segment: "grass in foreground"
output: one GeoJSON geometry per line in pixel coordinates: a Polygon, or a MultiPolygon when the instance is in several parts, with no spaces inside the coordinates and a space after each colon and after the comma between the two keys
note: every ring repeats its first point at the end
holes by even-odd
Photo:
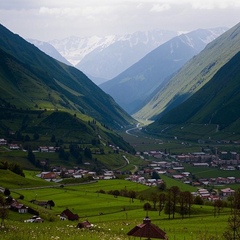
{"type": "MultiPolygon", "coordinates": [[[[0,239],[5,240],[16,239],[17,236],[20,240],[34,239],[41,240],[56,239],[73,240],[78,239],[91,240],[108,239],[115,240],[136,239],[136,238],[127,236],[127,233],[135,226],[141,223],[146,214],[143,209],[137,209],[137,210],[115,213],[111,215],[105,215],[90,217],[89,216],[88,221],[93,224],[92,230],[82,229],[77,229],[76,226],[79,221],[68,221],[46,222],[41,224],[33,223],[26,223],[15,221],[6,221],[6,228],[0,230],[0,239]]],[[[207,206],[199,207],[201,206],[194,206],[194,211],[199,211],[197,214],[181,219],[179,215],[174,219],[168,220],[167,215],[163,214],[159,217],[157,211],[150,211],[148,214],[153,223],[166,232],[169,239],[180,240],[209,240],[207,239],[216,240],[223,240],[222,235],[227,225],[227,221],[229,212],[226,208],[219,217],[214,217],[212,213],[212,208],[207,206]]],[[[86,218],[80,218],[79,222],[84,221],[86,218]]]]}

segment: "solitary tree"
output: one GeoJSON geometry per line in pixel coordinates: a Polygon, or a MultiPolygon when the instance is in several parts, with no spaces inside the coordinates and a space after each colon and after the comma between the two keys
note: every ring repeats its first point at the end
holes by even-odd
{"type": "Polygon", "coordinates": [[[174,186],[170,188],[170,190],[172,194],[172,216],[174,220],[175,215],[177,202],[179,194],[180,194],[180,190],[179,187],[175,186],[174,186]]]}
{"type": "Polygon", "coordinates": [[[130,192],[129,190],[129,197],[131,198],[131,202],[134,202],[134,200],[132,199],[136,198],[136,194],[137,195],[135,191],[131,190],[130,192]]]}
{"type": "Polygon", "coordinates": [[[50,206],[50,209],[55,206],[55,204],[53,200],[48,200],[47,204],[50,206]]]}
{"type": "Polygon", "coordinates": [[[163,210],[165,205],[166,199],[166,195],[164,193],[160,193],[159,196],[158,200],[159,202],[159,217],[161,212],[163,210]]]}
{"type": "Polygon", "coordinates": [[[185,214],[186,214],[187,209],[187,205],[186,201],[185,192],[180,192],[179,197],[180,210],[179,208],[180,212],[181,215],[183,220],[185,214]]]}
{"type": "Polygon", "coordinates": [[[54,134],[53,136],[52,134],[50,142],[51,141],[52,142],[56,142],[56,138],[54,134]]]}
{"type": "Polygon", "coordinates": [[[221,209],[223,208],[223,204],[222,200],[216,200],[214,203],[214,216],[218,215],[219,217],[221,209]]]}
{"type": "Polygon", "coordinates": [[[158,201],[158,194],[156,192],[152,192],[151,197],[151,199],[153,203],[153,208],[156,209],[156,205],[158,201]]]}
{"type": "Polygon", "coordinates": [[[8,205],[6,201],[4,196],[0,195],[0,213],[1,223],[1,227],[4,227],[4,221],[8,216],[8,212],[9,210],[8,205]]]}
{"type": "Polygon", "coordinates": [[[240,189],[238,189],[235,193],[233,197],[232,206],[233,206],[232,213],[228,220],[228,226],[226,230],[223,234],[226,240],[239,240],[240,238],[240,189]]]}
{"type": "Polygon", "coordinates": [[[227,240],[239,240],[240,238],[240,214],[239,210],[234,209],[233,212],[232,216],[229,217],[228,221],[228,225],[227,229],[223,234],[224,238],[227,240]]]}
{"type": "Polygon", "coordinates": [[[11,194],[10,190],[7,188],[5,188],[4,193],[5,196],[10,196],[11,194]]]}
{"type": "Polygon", "coordinates": [[[167,187],[165,182],[163,182],[158,185],[158,189],[161,191],[165,191],[167,187]]]}
{"type": "Polygon", "coordinates": [[[191,207],[193,203],[193,196],[191,192],[187,191],[185,191],[185,196],[187,205],[188,213],[189,217],[191,213],[191,207]]]}
{"type": "Polygon", "coordinates": [[[169,189],[167,192],[166,199],[166,203],[164,209],[164,213],[167,214],[168,214],[168,218],[170,219],[170,217],[173,211],[173,206],[172,197],[172,193],[169,189]]]}
{"type": "Polygon", "coordinates": [[[28,152],[27,160],[28,159],[34,166],[36,162],[35,156],[31,149],[29,149],[28,152]]]}

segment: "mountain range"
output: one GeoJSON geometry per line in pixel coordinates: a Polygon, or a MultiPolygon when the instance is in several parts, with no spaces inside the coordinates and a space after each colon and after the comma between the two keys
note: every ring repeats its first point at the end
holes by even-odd
{"type": "MultiPolygon", "coordinates": [[[[180,133],[191,138],[195,135],[200,135],[199,129],[207,135],[220,132],[226,136],[238,136],[240,131],[240,111],[238,111],[238,103],[240,99],[239,90],[240,70],[240,23],[227,31],[223,28],[207,30],[198,30],[175,37],[156,48],[135,64],[112,80],[101,85],[111,84],[112,89],[118,84],[117,88],[124,98],[135,97],[135,91],[146,99],[128,106],[139,109],[133,116],[139,119],[151,119],[156,121],[144,129],[155,134],[164,132],[173,135],[180,133]],[[153,78],[157,81],[153,85],[149,86],[153,78]],[[144,82],[143,89],[135,89],[144,82]],[[120,87],[128,84],[124,91],[120,87]],[[134,81],[129,77],[131,72],[134,81]]],[[[111,129],[119,129],[125,126],[138,123],[117,104],[111,96],[103,91],[95,84],[81,71],[52,58],[32,44],[0,25],[0,109],[0,133],[5,133],[13,130],[32,134],[38,131],[45,136],[54,132],[69,140],[78,139],[90,141],[94,138],[103,139],[108,142],[115,141],[126,150],[132,148],[111,129]]]]}
{"type": "Polygon", "coordinates": [[[97,84],[99,84],[116,76],[139,60],[152,50],[177,35],[178,33],[174,31],[160,30],[152,30],[143,32],[139,31],[131,34],[121,35],[111,35],[103,37],[94,36],[86,38],[75,37],[71,37],[60,40],[54,40],[48,42],[55,47],[59,53],[69,61],[73,65],[82,71],[97,84]]]}
{"type": "Polygon", "coordinates": [[[240,24],[238,24],[227,31],[206,46],[205,49],[195,56],[182,67],[168,82],[168,83],[160,87],[155,93],[155,94],[145,106],[134,115],[136,118],[149,119],[158,119],[166,113],[186,100],[195,93],[209,81],[219,69],[227,63],[240,49],[239,40],[240,42],[240,24]]]}
{"type": "Polygon", "coordinates": [[[180,69],[185,63],[195,55],[196,55],[210,42],[226,31],[226,28],[217,28],[215,29],[199,29],[189,33],[177,36],[166,42],[150,52],[143,58],[113,79],[99,85],[102,89],[113,97],[120,106],[130,114],[134,114],[146,104],[147,100],[154,96],[157,88],[164,86],[174,73],[180,69]]]}

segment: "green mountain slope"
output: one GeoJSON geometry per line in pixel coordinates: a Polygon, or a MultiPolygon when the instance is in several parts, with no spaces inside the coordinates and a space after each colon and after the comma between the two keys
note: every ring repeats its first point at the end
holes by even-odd
{"type": "Polygon", "coordinates": [[[40,109],[44,109],[51,110],[55,109],[79,113],[87,115],[112,128],[118,128],[135,122],[129,115],[120,108],[110,96],[106,94],[81,72],[74,68],[66,65],[55,60],[42,52],[37,48],[20,37],[14,34],[0,24],[0,52],[1,56],[0,63],[0,101],[5,106],[9,105],[17,108],[40,109]]]}
{"type": "Polygon", "coordinates": [[[230,132],[235,134],[240,132],[240,111],[239,107],[240,97],[240,50],[232,59],[219,70],[209,82],[204,85],[201,89],[180,105],[167,113],[149,127],[149,129],[154,129],[155,132],[159,125],[170,124],[178,125],[181,124],[194,124],[215,125],[216,131],[221,131],[230,132]]]}
{"type": "Polygon", "coordinates": [[[195,93],[207,83],[221,67],[229,61],[240,49],[240,23],[239,23],[206,46],[206,47],[201,53],[194,57],[186,64],[182,68],[168,83],[168,84],[161,88],[157,94],[138,112],[133,116],[137,118],[148,119],[157,119],[162,116],[167,112],[182,103],[195,93]]]}

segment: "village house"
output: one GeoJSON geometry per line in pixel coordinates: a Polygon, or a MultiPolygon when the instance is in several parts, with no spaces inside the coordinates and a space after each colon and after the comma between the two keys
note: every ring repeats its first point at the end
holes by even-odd
{"type": "Polygon", "coordinates": [[[24,222],[37,223],[43,223],[44,221],[42,218],[36,215],[35,215],[29,219],[25,220],[24,221],[24,222]]]}
{"type": "Polygon", "coordinates": [[[209,167],[209,164],[207,163],[193,163],[192,165],[195,167],[203,167],[201,166],[209,167]]]}
{"type": "Polygon", "coordinates": [[[52,146],[39,146],[38,151],[41,152],[56,152],[56,148],[52,146]]]}
{"type": "Polygon", "coordinates": [[[0,145],[7,145],[7,140],[3,139],[0,139],[0,145]]]}
{"type": "Polygon", "coordinates": [[[28,212],[28,207],[27,207],[23,204],[20,203],[15,200],[14,199],[10,206],[10,209],[14,210],[12,211],[17,211],[18,213],[23,214],[28,212]]]}
{"type": "Polygon", "coordinates": [[[31,200],[30,202],[37,205],[42,207],[51,209],[54,205],[55,207],[55,202],[54,204],[53,200],[43,201],[35,200],[31,200]]]}
{"type": "Polygon", "coordinates": [[[199,188],[197,192],[200,197],[204,199],[208,199],[210,196],[210,194],[208,190],[206,189],[200,188],[200,190],[199,188]]]}
{"type": "Polygon", "coordinates": [[[56,179],[57,178],[57,174],[54,172],[42,172],[41,174],[41,178],[47,180],[48,179],[53,180],[51,179],[56,179]]]}
{"type": "Polygon", "coordinates": [[[9,144],[8,147],[9,145],[9,149],[14,150],[19,150],[20,148],[21,147],[17,144],[9,144]]]}
{"type": "Polygon", "coordinates": [[[108,171],[106,170],[103,175],[100,179],[101,179],[101,178],[105,180],[114,179],[116,178],[113,171],[108,171]]]}
{"type": "Polygon", "coordinates": [[[225,197],[227,197],[233,195],[235,192],[235,190],[233,190],[230,188],[224,188],[226,189],[221,189],[220,192],[220,196],[225,197]]]}
{"type": "Polygon", "coordinates": [[[76,214],[72,213],[69,209],[65,209],[60,215],[60,219],[61,217],[67,219],[71,221],[78,220],[79,218],[78,214],[76,214]]]}

